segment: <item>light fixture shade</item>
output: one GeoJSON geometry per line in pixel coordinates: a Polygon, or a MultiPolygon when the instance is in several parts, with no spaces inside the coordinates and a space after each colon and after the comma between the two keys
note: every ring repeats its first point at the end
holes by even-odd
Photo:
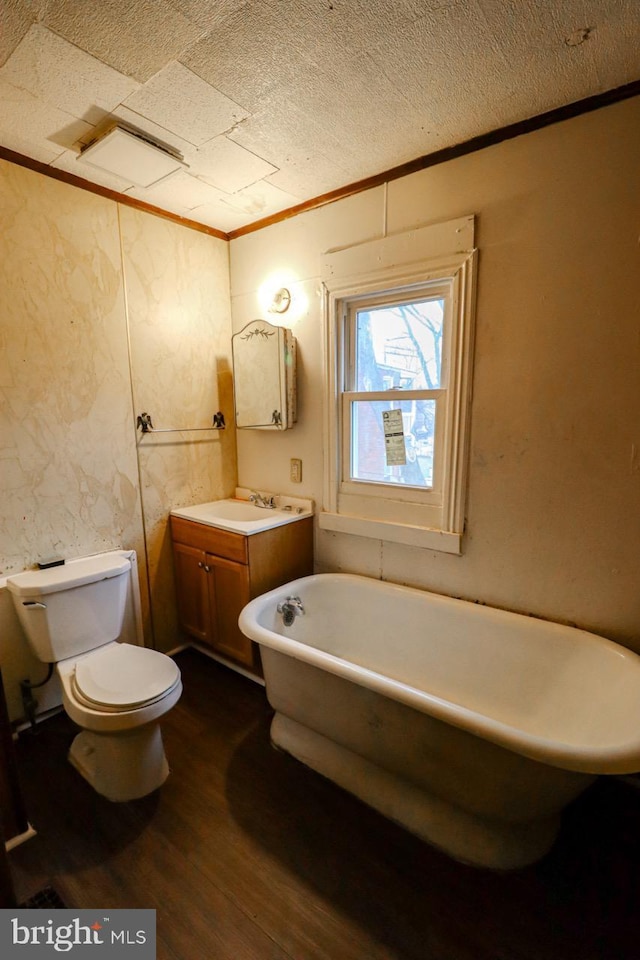
{"type": "Polygon", "coordinates": [[[288,288],[282,287],[274,293],[272,302],[269,308],[269,312],[281,314],[285,313],[288,310],[291,303],[291,294],[288,288]]]}
{"type": "Polygon", "coordinates": [[[115,126],[87,146],[78,157],[79,161],[109,172],[134,185],[142,187],[149,187],[188,167],[183,161],[162,148],[119,126],[115,126]]]}

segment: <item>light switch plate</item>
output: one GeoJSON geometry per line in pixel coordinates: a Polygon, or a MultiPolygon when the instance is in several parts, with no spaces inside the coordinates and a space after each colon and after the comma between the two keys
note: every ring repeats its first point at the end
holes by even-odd
{"type": "Polygon", "coordinates": [[[298,483],[302,481],[302,463],[301,459],[291,458],[290,463],[290,481],[293,482],[298,483]]]}

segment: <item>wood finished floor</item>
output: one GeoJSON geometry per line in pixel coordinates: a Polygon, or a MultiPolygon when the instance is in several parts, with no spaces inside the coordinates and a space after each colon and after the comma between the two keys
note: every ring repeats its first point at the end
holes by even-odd
{"type": "Polygon", "coordinates": [[[640,792],[616,781],[600,781],[568,810],[557,845],[541,864],[506,875],[460,865],[401,830],[269,744],[270,712],[262,689],[192,650],[177,656],[184,677],[184,697],[163,722],[165,745],[173,774],[154,796],[126,804],[111,804],[94,793],[64,759],[75,729],[63,714],[44,722],[36,736],[23,735],[16,748],[28,814],[39,835],[10,853],[14,881],[21,901],[50,882],[71,908],[156,908],[159,960],[638,960],[640,956],[640,792]]]}

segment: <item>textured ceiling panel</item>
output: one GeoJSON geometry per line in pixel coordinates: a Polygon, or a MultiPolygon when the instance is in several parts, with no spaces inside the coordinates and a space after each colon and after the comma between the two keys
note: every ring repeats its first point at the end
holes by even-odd
{"type": "Polygon", "coordinates": [[[239,10],[248,6],[249,0],[206,0],[168,0],[169,4],[191,22],[196,25],[204,31],[210,31],[218,27],[232,14],[239,10]]]}
{"type": "Polygon", "coordinates": [[[205,144],[190,156],[190,171],[193,175],[200,176],[209,183],[227,193],[232,194],[276,172],[278,168],[225,137],[221,136],[205,144]]]}
{"type": "Polygon", "coordinates": [[[0,69],[1,78],[30,92],[33,96],[91,124],[97,124],[124,99],[139,87],[138,82],[117,72],[84,52],[74,45],[37,24],[32,26],[6,65],[0,69]]]}
{"type": "Polygon", "coordinates": [[[133,188],[127,191],[128,194],[159,207],[182,213],[187,213],[194,208],[218,200],[220,195],[216,189],[185,172],[181,172],[146,190],[139,188],[133,188]]]}
{"type": "Polygon", "coordinates": [[[349,182],[350,174],[337,164],[337,160],[317,152],[312,153],[303,149],[290,151],[282,168],[275,174],[269,177],[269,182],[297,197],[299,203],[311,196],[319,196],[337,189],[349,182]]]}
{"type": "Polygon", "coordinates": [[[284,102],[278,99],[273,103],[267,103],[263,109],[240,124],[229,134],[229,138],[257,155],[270,160],[280,170],[268,179],[298,197],[298,202],[312,195],[317,195],[349,181],[349,165],[341,163],[348,146],[348,136],[343,144],[331,134],[316,125],[314,117],[301,111],[292,102],[284,102]],[[309,173],[304,190],[300,192],[300,173],[301,169],[308,169],[309,173]],[[313,194],[308,193],[310,182],[315,177],[318,188],[313,194]],[[292,174],[292,180],[287,179],[288,169],[292,174]],[[299,184],[298,188],[293,188],[294,181],[299,184]]]}
{"type": "MultiPolygon", "coordinates": [[[[341,47],[347,46],[360,55],[374,45],[384,42],[387,37],[408,24],[425,17],[428,13],[457,5],[472,6],[475,0],[398,0],[392,3],[387,0],[331,0],[321,4],[315,0],[295,0],[287,5],[287,23],[293,23],[293,32],[297,34],[297,24],[300,18],[307,18],[312,30],[323,35],[341,47]]],[[[264,0],[274,6],[278,6],[278,0],[264,0]]]]}
{"type": "Polygon", "coordinates": [[[227,232],[250,224],[255,218],[234,209],[224,202],[213,202],[196,208],[190,212],[190,218],[199,223],[227,232]]]}
{"type": "Polygon", "coordinates": [[[222,230],[231,230],[423,156],[536,115],[640,79],[640,0],[0,0],[0,145],[117,191],[128,189],[116,178],[76,163],[79,149],[116,121],[127,123],[163,148],[179,151],[188,167],[184,173],[154,190],[136,190],[139,199],[222,230]]]}
{"type": "Polygon", "coordinates": [[[220,194],[220,198],[215,202],[197,207],[188,213],[191,218],[223,230],[232,230],[258,219],[269,216],[294,206],[297,202],[296,198],[263,180],[232,195],[220,194]]]}
{"type": "Polygon", "coordinates": [[[20,89],[0,79],[0,141],[10,149],[23,152],[18,144],[37,143],[39,153],[49,157],[45,162],[49,162],[62,153],[65,148],[71,148],[80,137],[91,129],[88,124],[40,100],[25,90],[20,89]],[[20,122],[16,125],[16,116],[20,117],[20,122]]]}
{"type": "Polygon", "coordinates": [[[254,184],[224,199],[224,203],[235,209],[250,215],[253,219],[272,215],[296,204],[296,197],[265,181],[254,184]]]}
{"type": "Polygon", "coordinates": [[[510,83],[520,103],[531,97],[533,91],[560,104],[566,102],[570,91],[573,100],[638,79],[640,64],[640,3],[636,0],[586,0],[578,4],[559,5],[549,8],[548,4],[518,4],[516,0],[510,0],[510,7],[517,3],[517,17],[503,16],[492,0],[479,0],[487,23],[503,47],[510,52],[510,62],[520,64],[520,82],[510,83]],[[587,28],[587,36],[583,38],[583,28],[587,28]]]}
{"type": "Polygon", "coordinates": [[[385,42],[372,48],[371,55],[377,67],[385,71],[412,104],[430,119],[431,102],[440,100],[444,91],[452,109],[462,96],[474,97],[483,107],[483,113],[487,114],[492,104],[491,93],[496,87],[500,89],[511,73],[502,48],[497,42],[475,3],[444,8],[417,21],[388,36],[385,42]]]}
{"type": "Polygon", "coordinates": [[[202,35],[202,29],[187,19],[167,0],[70,0],[53,0],[46,5],[44,21],[45,25],[117,70],[142,82],[147,80],[202,35]]]}
{"type": "Polygon", "coordinates": [[[425,142],[424,131],[425,119],[407,96],[367,57],[361,63],[357,74],[346,77],[337,66],[332,66],[331,72],[316,70],[297,80],[296,86],[280,92],[284,103],[295,99],[297,113],[303,117],[298,133],[303,144],[308,142],[307,129],[311,126],[322,133],[322,144],[316,145],[324,154],[334,156],[334,151],[326,148],[338,129],[343,133],[336,156],[353,168],[356,180],[384,169],[389,156],[402,155],[403,159],[421,154],[425,142]]]}
{"type": "Polygon", "coordinates": [[[319,63],[337,57],[336,49],[328,32],[318,30],[307,15],[296,17],[296,2],[271,7],[257,0],[253,1],[181,56],[181,61],[206,81],[241,104],[250,112],[260,109],[266,97],[271,99],[275,90],[295,83],[296,79],[304,76],[319,63]]]}
{"type": "Polygon", "coordinates": [[[27,32],[32,23],[36,21],[46,0],[2,0],[0,7],[0,67],[8,59],[27,32]]]}
{"type": "MultiPolygon", "coordinates": [[[[549,87],[549,78],[546,74],[541,88],[539,76],[523,82],[521,53],[516,58],[517,70],[474,3],[473,19],[468,8],[460,5],[439,11],[407,26],[372,51],[371,55],[381,70],[393,64],[393,82],[402,89],[420,115],[425,139],[433,150],[532,115],[509,108],[509,98],[524,87],[541,107],[532,113],[542,112],[553,106],[549,101],[558,88],[556,84],[549,87]]],[[[557,57],[565,52],[559,48],[549,52],[546,59],[547,69],[558,75],[557,57]]]]}
{"type": "Polygon", "coordinates": [[[247,116],[247,112],[179,63],[172,63],[157,74],[143,87],[124,101],[124,106],[169,131],[196,145],[202,144],[235,125],[240,120],[247,116]]]}

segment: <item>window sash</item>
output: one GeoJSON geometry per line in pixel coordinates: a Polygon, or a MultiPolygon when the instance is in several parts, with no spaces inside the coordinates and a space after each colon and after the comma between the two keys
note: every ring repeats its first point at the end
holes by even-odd
{"type": "Polygon", "coordinates": [[[405,391],[401,390],[377,391],[346,391],[342,393],[341,416],[342,449],[341,464],[342,468],[339,492],[344,495],[374,497],[434,504],[442,504],[443,465],[446,433],[446,389],[405,391]],[[435,431],[433,455],[433,474],[431,487],[357,478],[352,476],[352,442],[353,406],[356,402],[379,401],[406,401],[409,400],[433,400],[435,404],[435,431]]]}
{"type": "Polygon", "coordinates": [[[420,283],[394,289],[388,289],[362,296],[345,298],[342,319],[344,328],[342,334],[344,365],[344,389],[349,391],[355,388],[357,374],[356,352],[357,348],[357,316],[360,312],[388,307],[392,308],[415,302],[443,300],[444,306],[443,331],[441,349],[440,389],[447,388],[452,322],[452,287],[451,280],[439,278],[436,282],[425,280],[420,283]]]}

